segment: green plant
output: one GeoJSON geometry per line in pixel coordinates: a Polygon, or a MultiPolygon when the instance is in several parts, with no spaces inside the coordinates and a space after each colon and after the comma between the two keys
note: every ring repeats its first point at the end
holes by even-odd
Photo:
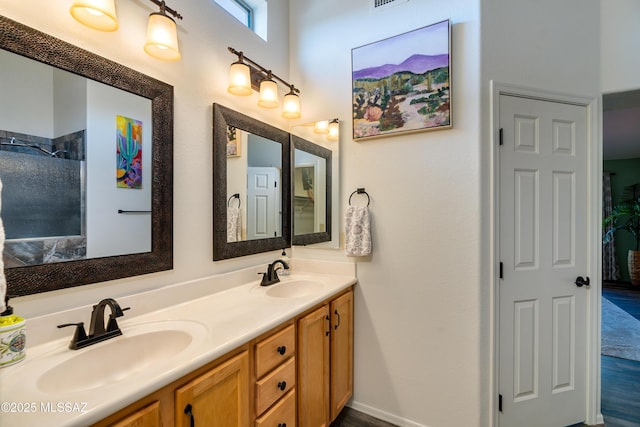
{"type": "Polygon", "coordinates": [[[625,230],[633,235],[635,240],[635,251],[640,250],[640,183],[625,187],[624,200],[620,203],[614,206],[612,210],[612,214],[603,219],[603,228],[607,229],[604,238],[604,243],[608,242],[616,231],[621,230],[625,230]]]}

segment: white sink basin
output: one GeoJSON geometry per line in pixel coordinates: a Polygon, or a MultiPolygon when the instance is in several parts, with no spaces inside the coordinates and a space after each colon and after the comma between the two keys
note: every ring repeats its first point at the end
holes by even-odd
{"type": "Polygon", "coordinates": [[[266,292],[268,296],[280,298],[292,298],[306,296],[320,291],[323,287],[323,283],[319,281],[306,279],[295,279],[297,280],[284,281],[269,287],[266,292]]]}
{"type": "Polygon", "coordinates": [[[122,328],[123,335],[80,350],[68,350],[72,355],[51,367],[38,377],[37,386],[41,391],[49,393],[85,391],[119,381],[133,374],[149,369],[156,373],[158,368],[167,367],[167,362],[176,362],[182,359],[181,355],[189,348],[203,341],[207,331],[206,327],[196,322],[184,321],[160,321],[122,328]]]}

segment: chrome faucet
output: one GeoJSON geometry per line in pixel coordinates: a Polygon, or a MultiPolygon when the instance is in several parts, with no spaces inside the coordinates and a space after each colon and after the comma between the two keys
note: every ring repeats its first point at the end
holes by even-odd
{"type": "Polygon", "coordinates": [[[274,284],[279,283],[280,280],[277,273],[278,268],[276,268],[276,264],[281,264],[281,268],[289,269],[289,265],[285,261],[278,259],[268,265],[266,273],[258,273],[263,275],[262,280],[260,284],[262,286],[268,286],[274,284]]]}
{"type": "Polygon", "coordinates": [[[77,326],[74,335],[68,347],[73,350],[79,349],[123,334],[117,324],[116,318],[123,316],[124,311],[130,309],[130,307],[125,308],[121,308],[117,302],[111,298],[107,298],[94,305],[92,310],[89,334],[87,335],[84,326],[84,322],[63,324],[56,327],[60,328],[72,326],[77,326]],[[104,309],[109,306],[111,310],[106,328],[104,323],[105,317],[104,309]]]}

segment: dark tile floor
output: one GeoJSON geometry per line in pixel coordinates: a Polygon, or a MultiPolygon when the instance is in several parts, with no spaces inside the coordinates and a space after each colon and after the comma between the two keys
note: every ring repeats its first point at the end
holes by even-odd
{"type": "MultiPolygon", "coordinates": [[[[606,356],[601,356],[601,407],[606,427],[640,427],[640,362],[606,356]]],[[[605,283],[603,287],[603,296],[613,303],[638,319],[640,319],[640,289],[631,289],[626,286],[605,283]]]]}
{"type": "Polygon", "coordinates": [[[330,427],[397,427],[394,425],[370,416],[347,407],[345,407],[330,427]]]}

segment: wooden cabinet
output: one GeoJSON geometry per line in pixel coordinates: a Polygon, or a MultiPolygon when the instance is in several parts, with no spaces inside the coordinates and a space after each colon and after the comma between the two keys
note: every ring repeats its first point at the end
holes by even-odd
{"type": "Polygon", "coordinates": [[[337,416],[351,396],[353,388],[353,291],[350,290],[332,301],[301,318],[298,323],[298,427],[327,427],[337,416]]]}
{"type": "Polygon", "coordinates": [[[188,427],[194,425],[213,427],[231,426],[246,427],[250,426],[249,415],[249,363],[248,353],[245,351],[177,389],[175,395],[175,419],[177,427],[188,427]]]}
{"type": "Polygon", "coordinates": [[[257,343],[255,352],[256,366],[256,373],[255,396],[256,426],[265,427],[295,427],[296,411],[296,396],[295,392],[296,380],[296,342],[295,325],[291,324],[281,331],[275,333],[257,343]]]}
{"type": "Polygon", "coordinates": [[[351,397],[353,388],[353,292],[351,289],[280,325],[268,333],[256,338],[216,360],[165,386],[97,423],[92,427],[190,427],[193,419],[196,426],[217,427],[296,427],[328,427],[351,397]]]}
{"type": "Polygon", "coordinates": [[[135,412],[121,420],[111,425],[114,427],[156,427],[161,425],[160,408],[160,401],[156,401],[135,412]]]}
{"type": "Polygon", "coordinates": [[[335,419],[353,394],[353,290],[344,294],[331,302],[330,307],[332,322],[330,353],[331,357],[330,370],[330,387],[331,391],[330,398],[330,410],[331,422],[335,419]]]}

